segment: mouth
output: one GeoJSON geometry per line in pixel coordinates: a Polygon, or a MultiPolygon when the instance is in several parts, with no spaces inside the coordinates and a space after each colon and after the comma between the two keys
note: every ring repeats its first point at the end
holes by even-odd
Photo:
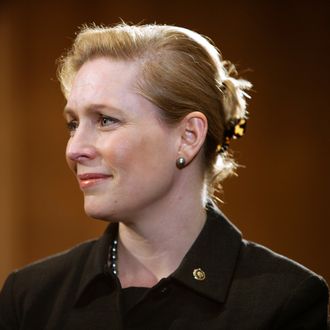
{"type": "Polygon", "coordinates": [[[84,173],[86,174],[81,174],[77,175],[78,181],[81,189],[85,189],[104,182],[105,181],[111,177],[113,177],[111,175],[99,173],[84,173]]]}

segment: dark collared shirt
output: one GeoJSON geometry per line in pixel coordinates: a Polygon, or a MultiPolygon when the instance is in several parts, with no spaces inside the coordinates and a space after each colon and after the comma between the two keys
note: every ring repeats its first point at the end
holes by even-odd
{"type": "Polygon", "coordinates": [[[118,279],[109,272],[106,263],[109,245],[117,229],[117,224],[111,224],[100,239],[84,243],[66,252],[33,264],[11,274],[8,278],[0,295],[0,329],[71,329],[107,329],[111,330],[128,329],[159,330],[163,329],[180,330],[253,329],[326,329],[328,296],[327,286],[322,278],[302,266],[259,245],[243,240],[239,231],[217,211],[209,209],[206,223],[200,234],[176,271],[150,289],[136,289],[122,290],[118,279]]]}

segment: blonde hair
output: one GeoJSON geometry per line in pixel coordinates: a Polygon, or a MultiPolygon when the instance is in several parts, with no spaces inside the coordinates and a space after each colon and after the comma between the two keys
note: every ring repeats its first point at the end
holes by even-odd
{"type": "Polygon", "coordinates": [[[236,71],[234,66],[228,62],[222,60],[220,53],[210,40],[200,34],[184,28],[174,26],[153,24],[143,25],[129,25],[122,23],[111,27],[95,26],[84,26],[78,34],[71,49],[59,62],[58,75],[63,93],[68,97],[74,77],[84,63],[96,57],[107,57],[120,60],[137,61],[141,64],[141,76],[137,84],[138,92],[161,109],[161,117],[169,124],[177,123],[190,112],[197,111],[204,113],[208,121],[208,131],[204,147],[205,181],[207,185],[209,196],[215,198],[215,192],[221,188],[220,182],[236,169],[236,164],[229,152],[219,153],[219,146],[223,145],[225,132],[229,127],[231,121],[240,118],[246,118],[246,100],[247,94],[243,91],[252,87],[248,81],[233,77],[236,71]]]}

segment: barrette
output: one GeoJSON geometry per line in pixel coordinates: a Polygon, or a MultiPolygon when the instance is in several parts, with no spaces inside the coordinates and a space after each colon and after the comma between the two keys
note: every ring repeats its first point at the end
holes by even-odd
{"type": "Polygon", "coordinates": [[[227,151],[229,147],[229,145],[232,139],[236,139],[241,137],[245,134],[246,130],[247,122],[247,118],[236,118],[238,119],[231,120],[229,123],[228,127],[225,131],[224,136],[224,141],[222,145],[218,144],[216,151],[218,153],[223,153],[227,151]]]}

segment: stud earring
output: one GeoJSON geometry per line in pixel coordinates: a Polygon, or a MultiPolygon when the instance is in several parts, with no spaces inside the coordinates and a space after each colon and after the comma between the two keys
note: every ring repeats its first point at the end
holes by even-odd
{"type": "Polygon", "coordinates": [[[180,156],[176,161],[176,165],[178,169],[181,169],[185,167],[186,163],[186,161],[184,157],[180,156]]]}

